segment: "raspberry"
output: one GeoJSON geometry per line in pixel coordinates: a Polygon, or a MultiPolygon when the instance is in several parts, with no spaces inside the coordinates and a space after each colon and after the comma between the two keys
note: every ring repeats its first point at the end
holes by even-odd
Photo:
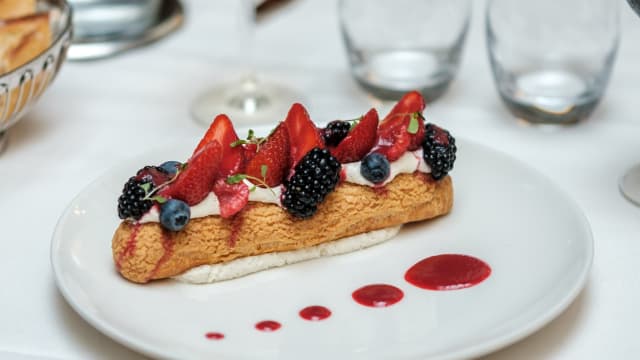
{"type": "Polygon", "coordinates": [[[431,175],[434,180],[439,180],[446,176],[453,168],[456,157],[455,153],[457,149],[455,143],[455,138],[451,136],[449,132],[433,124],[429,123],[425,125],[425,138],[422,145],[424,152],[423,157],[425,161],[431,168],[431,175]]]}
{"type": "Polygon", "coordinates": [[[331,191],[333,191],[340,178],[341,164],[325,149],[314,148],[305,155],[298,164],[292,177],[284,183],[286,191],[283,194],[282,202],[284,207],[294,216],[300,218],[308,218],[315,214],[317,207],[331,191]]]}
{"type": "Polygon", "coordinates": [[[156,187],[163,184],[171,179],[171,175],[167,170],[162,167],[154,166],[147,166],[137,171],[135,178],[142,183],[146,182],[150,182],[156,187]]]}
{"type": "Polygon", "coordinates": [[[322,131],[322,135],[326,145],[329,146],[337,146],[348,134],[351,128],[351,124],[348,122],[339,120],[335,120],[328,123],[326,127],[322,131]]]}

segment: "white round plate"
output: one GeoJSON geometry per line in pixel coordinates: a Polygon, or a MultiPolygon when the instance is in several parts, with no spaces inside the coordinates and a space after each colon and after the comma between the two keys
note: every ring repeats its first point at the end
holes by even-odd
{"type": "Polygon", "coordinates": [[[58,286],[66,299],[81,316],[106,335],[142,353],[162,358],[269,359],[365,359],[462,358],[482,355],[512,343],[534,332],[562,312],[577,295],[585,283],[593,256],[593,244],[589,224],[573,201],[544,176],[506,155],[467,141],[459,141],[459,156],[453,173],[455,196],[454,208],[448,216],[405,227],[398,236],[378,246],[344,255],[319,259],[262,272],[234,280],[208,285],[190,285],[170,280],[141,285],[128,282],[116,273],[111,254],[111,237],[117,225],[116,201],[123,184],[140,167],[186,156],[193,144],[156,151],[109,171],[81,192],[62,215],[52,239],[51,258],[58,286]],[[456,253],[474,256],[487,262],[492,268],[491,276],[483,282],[467,289],[448,291],[430,291],[420,289],[404,281],[404,273],[413,264],[426,257],[445,253],[456,253]],[[370,308],[357,304],[351,297],[352,292],[363,285],[386,282],[403,290],[405,297],[397,304],[384,308],[370,308]],[[329,319],[314,322],[303,320],[297,312],[308,305],[324,305],[333,312],[329,319]],[[283,326],[273,333],[257,331],[253,325],[262,320],[276,320],[283,326]],[[204,335],[210,331],[224,333],[223,340],[209,340],[204,335]]]}

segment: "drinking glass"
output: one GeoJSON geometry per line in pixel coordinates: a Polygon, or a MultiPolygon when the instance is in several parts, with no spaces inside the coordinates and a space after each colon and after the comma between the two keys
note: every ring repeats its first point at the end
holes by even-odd
{"type": "MultiPolygon", "coordinates": [[[[622,177],[620,181],[620,189],[622,193],[627,199],[636,204],[640,206],[640,164],[636,164],[636,165],[627,171],[622,177]]],[[[636,13],[640,16],[640,0],[627,0],[636,13]]]]}
{"type": "Polygon", "coordinates": [[[338,8],[341,30],[353,76],[360,86],[372,94],[383,99],[398,99],[408,91],[419,90],[428,101],[433,101],[444,93],[457,71],[468,27],[471,8],[469,0],[339,0],[338,8]]]}
{"type": "Polygon", "coordinates": [[[227,0],[230,9],[236,9],[238,19],[237,40],[240,50],[238,55],[246,65],[247,69],[244,75],[237,81],[226,84],[221,84],[206,91],[195,100],[191,107],[191,114],[198,123],[208,126],[215,115],[222,113],[227,114],[236,123],[250,124],[276,122],[284,115],[291,104],[300,100],[296,92],[280,84],[264,81],[256,74],[253,56],[255,34],[256,4],[255,0],[227,0]]]}
{"type": "Polygon", "coordinates": [[[619,41],[619,18],[617,1],[607,0],[538,0],[532,1],[488,0],[486,12],[486,31],[488,51],[494,78],[500,96],[513,115],[532,123],[567,124],[578,122],[591,114],[605,91],[614,61],[619,41]]]}

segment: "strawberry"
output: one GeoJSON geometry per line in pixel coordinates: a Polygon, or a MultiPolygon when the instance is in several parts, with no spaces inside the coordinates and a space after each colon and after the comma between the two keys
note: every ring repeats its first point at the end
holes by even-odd
{"type": "Polygon", "coordinates": [[[421,114],[425,107],[425,103],[423,97],[416,91],[405,94],[380,124],[378,131],[378,141],[375,148],[375,151],[383,154],[391,161],[397,160],[404,152],[418,149],[424,139],[424,121],[421,114]]]}
{"type": "Polygon", "coordinates": [[[229,218],[231,217],[243,209],[249,200],[249,189],[247,185],[242,182],[234,184],[228,184],[225,177],[216,180],[214,185],[213,190],[219,201],[220,205],[220,216],[223,218],[229,218]]]}
{"type": "Polygon", "coordinates": [[[246,165],[256,154],[258,149],[258,147],[256,143],[255,143],[248,143],[242,145],[243,155],[244,160],[246,165]]]}
{"type": "Polygon", "coordinates": [[[212,141],[216,141],[221,145],[222,151],[222,162],[219,169],[219,177],[226,177],[239,171],[243,162],[243,150],[240,146],[232,147],[231,145],[239,139],[229,118],[226,115],[222,114],[216,117],[194,151],[194,155],[205,146],[212,141]]]}
{"type": "Polygon", "coordinates": [[[311,120],[305,108],[300,103],[295,103],[291,108],[284,122],[286,126],[290,142],[290,154],[291,168],[293,168],[308,152],[314,148],[324,148],[324,142],[319,131],[311,120]]]}
{"type": "Polygon", "coordinates": [[[194,205],[202,201],[209,193],[217,177],[222,157],[221,145],[215,139],[202,147],[199,151],[195,153],[187,163],[184,169],[180,172],[175,181],[159,193],[161,195],[182,200],[186,202],[190,205],[194,205]]]}
{"type": "Polygon", "coordinates": [[[332,155],[338,159],[341,163],[347,163],[361,160],[371,149],[375,145],[378,125],[378,112],[374,109],[372,109],[364,115],[360,121],[336,147],[330,149],[332,155]]]}
{"type": "Polygon", "coordinates": [[[287,128],[284,123],[280,123],[274,131],[260,147],[257,153],[247,164],[245,171],[246,175],[261,179],[263,178],[262,171],[263,166],[266,166],[266,176],[264,176],[265,183],[270,187],[280,185],[288,172],[289,160],[289,137],[287,132],[287,128]]]}

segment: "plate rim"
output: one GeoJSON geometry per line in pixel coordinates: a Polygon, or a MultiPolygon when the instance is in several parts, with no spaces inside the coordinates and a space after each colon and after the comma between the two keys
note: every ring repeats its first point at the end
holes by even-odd
{"type": "MultiPolygon", "coordinates": [[[[587,217],[578,202],[548,176],[525,162],[501,150],[459,136],[459,143],[475,146],[518,165],[527,171],[534,174],[547,185],[555,189],[575,215],[585,233],[582,239],[583,245],[586,251],[583,261],[584,265],[581,269],[573,284],[559,301],[545,311],[540,312],[532,321],[503,334],[461,349],[441,354],[435,354],[429,358],[440,359],[456,359],[483,356],[515,344],[543,328],[565,311],[574,301],[585,287],[591,271],[595,253],[593,231],[587,217]]],[[[172,355],[158,353],[153,347],[143,341],[133,340],[125,336],[113,326],[94,317],[78,303],[74,299],[64,281],[62,275],[61,264],[55,259],[56,251],[62,241],[62,224],[68,217],[77,201],[86,191],[120,166],[124,167],[126,163],[110,167],[82,188],[70,201],[61,214],[55,226],[50,245],[50,261],[54,275],[54,279],[58,289],[68,304],[88,323],[104,335],[129,348],[144,355],[160,358],[168,358],[172,355]]],[[[155,150],[184,145],[186,140],[182,139],[161,147],[151,148],[133,155],[129,159],[150,155],[155,150]]],[[[227,354],[216,353],[212,351],[210,355],[225,359],[234,358],[227,354]]],[[[419,354],[409,355],[409,358],[424,358],[419,354]]]]}

